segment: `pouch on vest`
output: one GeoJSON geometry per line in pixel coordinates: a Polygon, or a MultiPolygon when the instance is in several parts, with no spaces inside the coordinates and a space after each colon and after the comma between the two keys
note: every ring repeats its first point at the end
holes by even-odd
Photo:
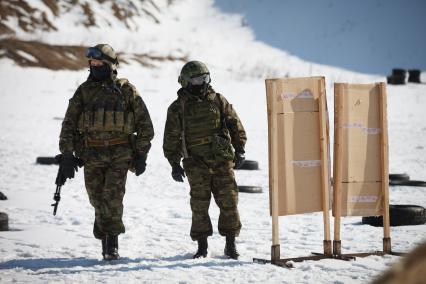
{"type": "Polygon", "coordinates": [[[80,132],[89,133],[95,131],[109,131],[120,132],[126,134],[131,134],[135,132],[135,119],[133,111],[124,111],[122,105],[117,103],[118,107],[114,110],[111,110],[102,108],[98,108],[94,110],[87,110],[82,113],[79,118],[78,125],[78,129],[80,132]]]}
{"type": "Polygon", "coordinates": [[[217,162],[230,161],[234,160],[235,155],[234,154],[233,148],[229,138],[226,138],[216,134],[213,135],[212,143],[211,148],[212,146],[212,153],[214,157],[217,162]]]}

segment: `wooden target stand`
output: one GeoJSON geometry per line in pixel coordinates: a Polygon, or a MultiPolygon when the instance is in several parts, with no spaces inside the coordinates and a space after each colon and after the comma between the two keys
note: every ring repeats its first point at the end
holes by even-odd
{"type": "Polygon", "coordinates": [[[333,207],[334,223],[333,258],[351,261],[357,257],[365,257],[373,255],[381,256],[387,254],[401,256],[406,254],[399,252],[393,252],[391,248],[389,211],[388,139],[386,83],[378,83],[369,85],[336,83],[334,89],[335,112],[334,163],[333,207]],[[342,205],[346,205],[345,216],[360,216],[383,215],[383,250],[370,252],[342,254],[340,233],[342,210],[342,205]],[[364,148],[379,149],[380,153],[376,155],[368,152],[354,153],[354,148],[347,146],[358,137],[361,137],[361,144],[365,143],[364,148]],[[349,164],[355,160],[351,157],[362,156],[368,154],[363,162],[355,161],[354,166],[349,164]],[[367,172],[375,172],[372,168],[368,169],[370,164],[376,165],[377,173],[373,179],[367,172]],[[365,173],[356,172],[357,164],[364,169],[365,173]],[[344,187],[346,202],[342,201],[342,193],[344,187]],[[368,109],[368,113],[356,110],[364,108],[368,109]],[[377,200],[372,194],[376,186],[377,200]],[[351,206],[350,198],[354,201],[361,201],[365,204],[354,202],[351,206]],[[373,139],[364,138],[370,136],[379,135],[373,139]],[[375,156],[377,161],[368,159],[375,156]],[[374,142],[379,145],[373,146],[374,142]]]}
{"type": "Polygon", "coordinates": [[[333,258],[330,234],[329,202],[330,198],[329,194],[330,190],[328,119],[326,103],[325,82],[324,77],[309,77],[311,78],[275,79],[266,80],[266,86],[268,106],[269,169],[270,204],[272,220],[272,236],[271,259],[252,258],[255,263],[269,263],[279,266],[289,268],[293,267],[292,262],[300,262],[308,260],[319,260],[327,258],[333,258]],[[324,228],[323,253],[318,253],[307,256],[291,258],[281,258],[279,235],[279,216],[315,212],[322,211],[324,228]],[[304,136],[306,140],[312,140],[318,149],[309,149],[304,153],[295,154],[296,150],[286,148],[282,136],[287,137],[290,132],[296,141],[287,141],[287,144],[300,144],[297,138],[314,132],[314,136],[304,136]],[[311,202],[309,197],[313,194],[316,202],[308,208],[291,208],[292,204],[281,205],[280,202],[288,202],[283,200],[283,196],[287,199],[289,191],[297,192],[305,190],[304,196],[289,196],[297,200],[304,198],[307,203],[311,202]],[[317,190],[309,192],[309,187],[303,186],[308,178],[302,176],[303,172],[316,178],[310,185],[317,190]],[[306,161],[299,161],[297,157],[311,157],[306,161]],[[288,181],[290,177],[300,175],[293,181],[288,181]],[[298,163],[306,163],[301,168],[297,168],[298,163]],[[292,125],[286,124],[286,120],[291,121],[292,125]],[[284,129],[280,136],[279,127],[284,129]],[[306,131],[302,135],[296,131],[306,131]],[[309,119],[313,115],[315,120],[309,119]],[[306,126],[307,130],[302,130],[306,126]]]}
{"type": "MultiPolygon", "coordinates": [[[[388,149],[386,85],[383,83],[368,85],[335,84],[335,129],[334,158],[334,193],[333,214],[335,218],[334,225],[334,239],[332,244],[330,238],[329,201],[328,134],[328,125],[324,77],[313,77],[311,78],[294,78],[298,80],[319,80],[318,89],[319,94],[317,98],[318,104],[320,157],[321,177],[320,181],[321,187],[321,210],[316,211],[323,211],[324,232],[323,253],[313,253],[309,256],[290,258],[280,258],[279,229],[279,216],[287,215],[280,212],[279,197],[282,189],[278,186],[280,176],[278,171],[279,161],[277,156],[278,144],[277,130],[278,122],[275,115],[281,111],[285,111],[285,107],[277,110],[276,101],[283,89],[278,87],[279,81],[283,84],[295,79],[276,79],[266,80],[266,84],[268,108],[269,168],[270,205],[272,218],[272,235],[271,260],[265,259],[253,258],[254,263],[270,263],[281,267],[292,268],[292,262],[302,262],[308,260],[319,260],[327,258],[343,260],[353,260],[357,257],[364,257],[372,255],[383,255],[388,254],[401,256],[406,253],[393,252],[391,248],[389,213],[389,202],[388,149]],[[343,131],[344,127],[350,128],[344,120],[348,118],[347,114],[343,115],[344,104],[342,98],[349,85],[362,88],[377,88],[378,96],[377,110],[379,127],[374,129],[368,125],[369,116],[365,127],[359,127],[361,124],[355,124],[355,128],[360,128],[364,131],[373,132],[378,129],[380,143],[377,145],[380,152],[379,159],[379,177],[373,181],[379,180],[380,190],[373,214],[369,210],[362,212],[368,215],[383,215],[384,228],[383,251],[341,254],[340,221],[342,215],[342,186],[348,181],[343,179],[343,144],[344,140],[343,131]]],[[[360,196],[354,198],[365,202],[364,197],[360,196]]],[[[344,215],[362,216],[365,214],[348,214],[344,215]]],[[[350,167],[346,163],[344,167],[350,167]]]]}

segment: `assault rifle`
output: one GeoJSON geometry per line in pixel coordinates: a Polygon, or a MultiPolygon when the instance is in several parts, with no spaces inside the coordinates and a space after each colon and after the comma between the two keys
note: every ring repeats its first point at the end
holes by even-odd
{"type": "MultiPolygon", "coordinates": [[[[61,188],[65,183],[66,179],[63,175],[61,165],[61,163],[63,159],[63,154],[58,154],[60,155],[55,156],[55,160],[59,163],[59,167],[57,175],[55,182],[56,186],[56,191],[55,191],[53,199],[56,202],[50,205],[54,207],[53,214],[55,217],[57,210],[57,208],[59,204],[61,198],[60,194],[61,192],[61,188]]],[[[82,167],[84,164],[82,160],[78,158],[75,158],[77,163],[78,167],[82,167]]]]}

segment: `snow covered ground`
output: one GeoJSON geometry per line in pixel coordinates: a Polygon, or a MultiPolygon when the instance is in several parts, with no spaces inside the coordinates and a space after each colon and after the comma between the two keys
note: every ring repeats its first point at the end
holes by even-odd
{"type": "MultiPolygon", "coordinates": [[[[128,78],[139,90],[151,114],[156,134],[148,160],[147,171],[139,178],[129,172],[125,200],[124,220],[127,232],[119,237],[121,261],[106,263],[101,260],[100,243],[92,237],[94,212],[89,203],[84,187],[82,171],[64,186],[57,216],[52,216],[52,200],[57,167],[35,165],[36,156],[52,156],[58,153],[58,137],[67,102],[79,84],[87,78],[87,71],[54,71],[38,68],[21,68],[6,58],[0,60],[0,130],[0,191],[6,194],[10,200],[0,202],[0,210],[9,213],[11,231],[0,233],[0,282],[39,283],[52,282],[159,283],[366,283],[400,258],[393,256],[373,256],[349,262],[333,260],[310,261],[295,264],[295,269],[289,270],[270,265],[253,264],[252,258],[270,258],[271,222],[269,215],[266,106],[264,79],[268,77],[326,75],[330,124],[333,125],[333,82],[361,83],[383,81],[384,79],[327,66],[312,64],[255,40],[251,30],[240,25],[241,17],[225,15],[212,8],[213,1],[186,0],[177,2],[157,15],[161,21],[160,25],[134,19],[141,29],[127,31],[112,18],[114,29],[86,28],[73,24],[73,14],[60,19],[58,32],[40,32],[30,35],[20,32],[16,35],[23,40],[33,39],[48,43],[89,45],[107,41],[119,51],[166,55],[178,53],[207,62],[212,74],[213,87],[231,101],[242,119],[248,135],[247,158],[259,161],[261,169],[255,172],[236,172],[237,182],[242,185],[260,185],[265,191],[260,194],[241,193],[239,207],[243,228],[237,243],[241,256],[238,261],[225,259],[223,255],[224,239],[215,232],[209,243],[209,258],[195,260],[191,259],[197,245],[189,237],[191,218],[188,183],[175,183],[170,176],[170,167],[162,153],[162,139],[167,107],[175,98],[178,86],[177,77],[183,62],[165,62],[152,69],[145,68],[134,62],[120,65],[119,76],[128,78]]],[[[390,173],[406,172],[414,179],[426,180],[426,84],[409,84],[404,86],[388,86],[389,141],[390,145],[390,173]]],[[[282,257],[307,256],[312,251],[322,251],[322,213],[280,217],[282,257]]],[[[382,229],[361,224],[361,217],[342,219],[342,248],[344,252],[381,250],[382,229]]],[[[426,225],[391,228],[392,245],[395,251],[407,251],[426,239],[426,225]]],[[[425,188],[390,187],[391,204],[413,204],[426,206],[425,188]]],[[[212,200],[211,211],[212,222],[217,225],[218,209],[212,200]]],[[[105,9],[99,17],[107,18],[105,9]]],[[[47,12],[52,22],[56,18],[47,12]]]]}
{"type": "MultiPolygon", "coordinates": [[[[17,67],[7,60],[0,65],[2,92],[0,99],[0,122],[2,133],[0,140],[0,188],[10,199],[0,203],[1,209],[9,214],[11,231],[0,233],[0,282],[128,282],[231,283],[269,282],[273,283],[366,283],[399,258],[394,256],[360,258],[350,262],[327,260],[296,263],[293,270],[251,263],[253,257],[270,258],[271,226],[268,205],[267,134],[266,106],[263,80],[250,80],[228,81],[224,75],[212,74],[214,87],[225,95],[233,103],[246,127],[248,135],[247,158],[259,161],[261,170],[256,172],[237,172],[237,182],[243,185],[261,185],[265,191],[261,194],[240,194],[240,211],[243,227],[238,243],[241,257],[238,261],[223,258],[224,239],[216,233],[210,238],[209,258],[194,260],[190,258],[197,245],[188,238],[191,216],[189,204],[188,184],[177,184],[171,179],[169,166],[162,154],[162,133],[168,104],[174,99],[178,86],[172,74],[165,76],[163,71],[142,70],[137,66],[125,66],[119,74],[129,78],[139,89],[151,113],[156,132],[146,171],[139,179],[129,173],[125,204],[124,221],[128,232],[120,237],[121,261],[107,264],[101,260],[100,243],[92,237],[93,210],[88,202],[81,172],[64,186],[57,216],[53,218],[51,205],[57,166],[42,166],[34,164],[36,156],[53,155],[58,151],[57,141],[61,123],[69,98],[79,83],[85,79],[87,72],[54,72],[42,69],[17,67]]],[[[423,109],[426,104],[426,85],[410,85],[389,87],[390,172],[408,172],[413,179],[425,179],[426,151],[426,117],[423,109]]],[[[323,239],[321,213],[281,217],[281,253],[286,257],[308,255],[311,251],[320,251],[323,239]]],[[[342,229],[343,251],[367,251],[381,249],[382,229],[360,224],[360,218],[344,218],[342,229]]],[[[426,239],[426,225],[391,228],[392,245],[395,251],[407,251],[426,239]]],[[[391,203],[426,205],[426,195],[423,188],[390,187],[391,203]]],[[[213,223],[217,225],[218,209],[212,201],[211,214],[213,223]]],[[[331,106],[332,93],[329,89],[328,99],[331,106]]]]}

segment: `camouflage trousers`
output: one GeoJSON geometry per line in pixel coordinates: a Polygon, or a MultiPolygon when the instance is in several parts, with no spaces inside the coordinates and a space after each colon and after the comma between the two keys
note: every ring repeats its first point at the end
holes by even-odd
{"type": "Polygon", "coordinates": [[[127,174],[130,162],[132,158],[132,151],[129,145],[115,145],[117,146],[89,148],[86,162],[85,163],[84,170],[84,175],[86,188],[90,202],[95,210],[95,218],[93,232],[96,239],[101,239],[106,235],[118,235],[125,232],[125,227],[122,221],[123,209],[123,199],[125,192],[125,186],[127,174]]]}
{"type": "Polygon", "coordinates": [[[226,164],[222,163],[206,162],[201,163],[190,159],[185,159],[183,162],[185,172],[187,176],[190,186],[190,202],[192,213],[192,222],[190,234],[192,240],[197,240],[204,237],[211,236],[213,232],[212,225],[208,211],[212,193],[216,203],[220,209],[220,213],[218,223],[218,227],[219,233],[223,236],[231,235],[238,236],[242,225],[241,224],[237,207],[238,201],[238,190],[232,167],[232,163],[226,164]]]}

